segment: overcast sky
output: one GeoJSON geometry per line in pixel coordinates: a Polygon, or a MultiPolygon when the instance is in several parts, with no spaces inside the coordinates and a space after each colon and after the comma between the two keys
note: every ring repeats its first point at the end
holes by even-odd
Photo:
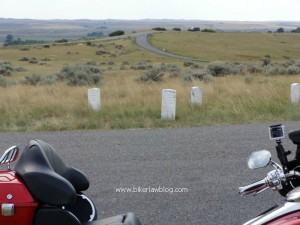
{"type": "Polygon", "coordinates": [[[300,0],[0,0],[0,18],[19,18],[42,19],[135,19],[186,19],[209,20],[226,20],[249,21],[272,21],[276,20],[291,21],[300,21],[300,14],[299,12],[300,0]]]}

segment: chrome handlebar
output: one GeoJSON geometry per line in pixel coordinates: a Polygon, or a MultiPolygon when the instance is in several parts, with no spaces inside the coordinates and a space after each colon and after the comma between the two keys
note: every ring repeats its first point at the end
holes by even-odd
{"type": "Polygon", "coordinates": [[[257,194],[263,191],[264,190],[269,189],[268,182],[267,184],[266,178],[251,184],[243,187],[239,187],[239,191],[240,195],[246,195],[253,194],[251,193],[257,194]]]}
{"type": "Polygon", "coordinates": [[[292,170],[290,171],[286,174],[284,174],[283,170],[279,169],[275,169],[277,170],[270,171],[264,179],[243,187],[240,187],[239,190],[240,195],[248,195],[254,193],[254,195],[256,195],[270,188],[274,190],[281,190],[282,188],[282,182],[288,181],[287,180],[287,178],[294,177],[300,177],[300,173],[296,171],[292,170]]]}

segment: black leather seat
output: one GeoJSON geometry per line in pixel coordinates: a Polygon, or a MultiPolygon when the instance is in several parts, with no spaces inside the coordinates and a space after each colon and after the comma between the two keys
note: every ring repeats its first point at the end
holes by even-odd
{"type": "Polygon", "coordinates": [[[89,182],[86,176],[80,171],[65,164],[61,158],[57,154],[54,148],[46,142],[39,140],[32,140],[27,145],[15,167],[16,174],[22,179],[35,199],[42,203],[53,205],[66,205],[75,201],[77,193],[86,190],[89,186],[89,182]]]}
{"type": "Polygon", "coordinates": [[[85,175],[80,171],[65,164],[57,154],[54,148],[46,142],[39,140],[31,140],[25,148],[25,149],[15,167],[16,174],[21,178],[34,198],[38,201],[45,204],[50,205],[50,207],[44,206],[37,210],[34,225],[51,225],[55,224],[76,225],[142,225],[134,213],[131,213],[124,214],[100,220],[88,222],[81,222],[71,211],[67,210],[67,205],[74,203],[77,197],[77,193],[86,190],[89,186],[89,182],[85,175]],[[60,207],[52,207],[54,206],[66,206],[66,210],[60,207]]]}
{"type": "Polygon", "coordinates": [[[289,133],[289,137],[292,142],[296,145],[300,145],[300,130],[298,129],[299,130],[295,130],[289,133]]]}

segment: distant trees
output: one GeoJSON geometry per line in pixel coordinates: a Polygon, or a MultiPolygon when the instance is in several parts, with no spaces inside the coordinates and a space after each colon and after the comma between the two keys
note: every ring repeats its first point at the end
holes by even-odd
{"type": "Polygon", "coordinates": [[[214,30],[205,28],[205,29],[202,30],[202,32],[204,32],[215,33],[217,31],[214,30]]]}
{"type": "Polygon", "coordinates": [[[124,31],[120,30],[113,32],[109,34],[110,37],[123,35],[126,33],[124,31]]]}
{"type": "Polygon", "coordinates": [[[90,32],[92,33],[88,33],[87,36],[90,37],[101,37],[105,35],[101,32],[90,32]]]}
{"type": "Polygon", "coordinates": [[[280,27],[282,28],[278,28],[277,30],[277,33],[284,33],[284,28],[280,27]]]}
{"type": "Polygon", "coordinates": [[[160,31],[166,31],[168,29],[160,27],[156,27],[151,30],[160,31]]]}
{"type": "Polygon", "coordinates": [[[5,42],[6,44],[11,45],[14,41],[15,40],[13,35],[12,34],[8,34],[6,37],[5,42]]]}
{"type": "Polygon", "coordinates": [[[300,27],[297,28],[297,29],[290,31],[293,33],[300,33],[300,27]]]}
{"type": "Polygon", "coordinates": [[[25,41],[20,38],[15,39],[15,38],[12,34],[8,34],[6,37],[5,42],[4,40],[4,45],[14,45],[31,44],[41,44],[46,43],[46,41],[38,40],[25,40],[25,41]]]}

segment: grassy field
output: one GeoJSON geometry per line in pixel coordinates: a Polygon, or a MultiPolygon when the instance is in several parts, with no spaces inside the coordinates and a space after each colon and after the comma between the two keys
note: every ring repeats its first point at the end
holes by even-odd
{"type": "Polygon", "coordinates": [[[257,63],[262,58],[267,55],[271,56],[273,60],[280,61],[284,60],[287,58],[296,59],[298,60],[300,56],[300,49],[299,34],[291,33],[287,33],[283,34],[279,33],[218,33],[196,32],[168,32],[164,33],[156,33],[151,39],[151,43],[155,46],[161,49],[165,49],[166,51],[180,55],[216,61],[218,60],[223,61],[239,61],[257,63]]]}
{"type": "MultiPolygon", "coordinates": [[[[183,79],[186,72],[197,71],[207,64],[197,64],[197,68],[185,67],[183,61],[154,54],[136,46],[133,39],[113,41],[94,41],[90,43],[82,42],[73,44],[59,45],[47,47],[43,46],[27,47],[24,51],[24,46],[0,48],[0,61],[8,61],[15,67],[22,67],[25,71],[13,72],[7,78],[21,83],[6,87],[1,87],[0,103],[0,131],[14,130],[18,131],[35,130],[111,129],[166,127],[181,127],[223,124],[234,124],[273,121],[296,120],[300,119],[300,106],[291,104],[289,99],[291,83],[300,82],[300,75],[293,75],[267,76],[261,73],[228,75],[215,78],[209,82],[197,79],[192,79],[188,81],[183,79]],[[94,112],[89,109],[87,102],[87,88],[96,86],[69,86],[64,82],[57,82],[51,85],[26,85],[21,82],[27,76],[35,74],[43,77],[57,73],[66,65],[74,65],[78,63],[90,63],[102,69],[103,82],[97,86],[101,88],[102,111],[94,112]],[[143,64],[159,67],[162,63],[175,65],[181,70],[175,77],[166,71],[161,82],[139,82],[135,79],[144,74],[144,70],[133,69],[136,65],[143,64]],[[176,121],[164,121],[160,120],[161,91],[166,88],[177,89],[176,121]],[[200,86],[204,92],[204,104],[200,107],[190,106],[190,92],[192,86],[200,86]],[[36,58],[37,63],[31,63],[19,60],[24,57],[29,58],[36,58]],[[106,52],[99,55],[97,51],[106,52]]],[[[259,59],[269,54],[273,61],[285,61],[287,57],[297,61],[299,57],[299,44],[293,41],[299,36],[288,34],[281,34],[279,40],[271,39],[279,34],[235,33],[229,34],[217,33],[213,34],[184,32],[180,33],[168,32],[170,33],[156,34],[152,40],[154,44],[171,52],[194,57],[214,59],[229,62],[238,61],[256,64],[260,64],[259,59]],[[197,52],[198,43],[206,43],[207,55],[197,52]],[[242,45],[243,39],[247,37],[254,46],[242,45]],[[228,45],[223,43],[240,43],[233,46],[232,53],[228,49],[228,45]],[[273,43],[267,47],[265,43],[273,43]],[[168,36],[171,41],[165,41],[168,36]],[[280,45],[278,41],[286,42],[280,45]],[[222,40],[222,45],[217,40],[222,40]],[[281,45],[286,46],[286,51],[281,45]],[[180,44],[183,42],[190,44],[180,44]]]]}

